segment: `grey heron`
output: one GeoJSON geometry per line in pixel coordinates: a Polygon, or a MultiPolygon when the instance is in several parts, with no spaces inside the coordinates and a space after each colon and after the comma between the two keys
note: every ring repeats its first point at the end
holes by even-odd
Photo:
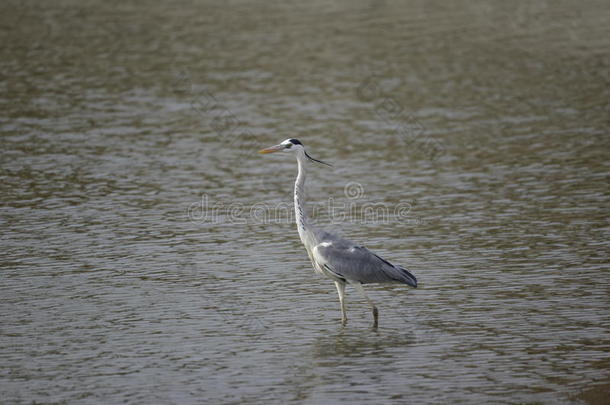
{"type": "Polygon", "coordinates": [[[373,327],[378,327],[378,312],[377,308],[364,291],[363,284],[372,283],[403,283],[416,288],[417,282],[415,276],[402,266],[393,264],[364,247],[338,236],[317,228],[311,223],[305,208],[305,190],[306,168],[309,160],[331,166],[329,164],[313,158],[307,153],[302,143],[296,139],[287,139],[279,144],[259,151],[259,153],[289,152],[295,154],[298,165],[298,172],[294,189],[294,199],[296,222],[300,238],[306,249],[315,271],[333,280],[335,284],[339,297],[343,326],[347,321],[345,301],[345,290],[346,284],[352,285],[364,298],[372,308],[374,322],[373,327]]]}

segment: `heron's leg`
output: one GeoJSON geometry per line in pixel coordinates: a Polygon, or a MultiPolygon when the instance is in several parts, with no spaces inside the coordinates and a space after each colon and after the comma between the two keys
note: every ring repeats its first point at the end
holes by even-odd
{"type": "Polygon", "coordinates": [[[364,290],[361,283],[353,283],[352,285],[354,286],[365,299],[369,304],[372,308],[374,321],[373,325],[374,329],[378,327],[378,310],[377,308],[367,295],[364,290]]]}
{"type": "Polygon", "coordinates": [[[345,325],[347,322],[347,318],[345,304],[345,283],[339,281],[335,281],[335,283],[339,297],[341,309],[342,320],[342,324],[345,325]]]}

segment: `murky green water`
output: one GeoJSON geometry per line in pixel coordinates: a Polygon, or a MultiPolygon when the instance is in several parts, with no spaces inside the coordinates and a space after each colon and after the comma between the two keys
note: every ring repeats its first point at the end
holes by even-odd
{"type": "Polygon", "coordinates": [[[609,143],[610,111],[610,7],[603,1],[513,2],[214,2],[4,1],[0,5],[1,260],[0,395],[7,404],[118,403],[401,403],[602,404],[610,397],[609,143]],[[260,156],[255,151],[290,137],[298,137],[315,157],[334,163],[334,168],[314,166],[309,177],[310,208],[318,222],[413,270],[421,287],[371,286],[367,290],[380,309],[380,329],[373,332],[368,306],[348,287],[348,325],[343,329],[334,284],[314,274],[290,218],[295,163],[290,156],[260,156]]]}

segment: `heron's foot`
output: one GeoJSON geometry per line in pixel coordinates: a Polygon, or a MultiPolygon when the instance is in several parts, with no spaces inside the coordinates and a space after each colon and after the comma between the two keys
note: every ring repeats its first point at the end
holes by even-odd
{"type": "Polygon", "coordinates": [[[341,322],[342,326],[346,326],[348,319],[347,321],[347,317],[342,317],[341,322]]]}
{"type": "Polygon", "coordinates": [[[373,307],[373,317],[374,319],[373,328],[377,328],[378,326],[378,310],[374,305],[373,307]]]}

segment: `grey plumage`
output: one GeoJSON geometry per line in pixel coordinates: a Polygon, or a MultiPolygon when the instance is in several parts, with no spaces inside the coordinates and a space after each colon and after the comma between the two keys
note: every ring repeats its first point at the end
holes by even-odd
{"type": "Polygon", "coordinates": [[[363,284],[374,283],[404,283],[417,288],[417,282],[415,277],[409,272],[401,266],[396,266],[372,252],[366,248],[355,244],[347,240],[328,234],[327,238],[313,248],[313,254],[315,261],[345,280],[359,282],[363,284]]]}
{"type": "Polygon", "coordinates": [[[378,310],[365,293],[362,284],[375,283],[403,283],[416,288],[417,282],[416,277],[403,267],[393,264],[367,249],[348,240],[316,228],[309,220],[305,208],[305,195],[304,188],[306,173],[306,162],[309,160],[329,165],[313,158],[307,154],[301,142],[295,139],[288,139],[279,144],[260,151],[262,153],[270,153],[282,151],[292,152],[296,154],[298,166],[298,172],[294,190],[294,200],[297,228],[301,239],[306,249],[315,271],[332,279],[335,283],[339,296],[343,325],[347,320],[345,305],[345,285],[349,284],[359,291],[372,307],[375,328],[378,324],[378,310]]]}

